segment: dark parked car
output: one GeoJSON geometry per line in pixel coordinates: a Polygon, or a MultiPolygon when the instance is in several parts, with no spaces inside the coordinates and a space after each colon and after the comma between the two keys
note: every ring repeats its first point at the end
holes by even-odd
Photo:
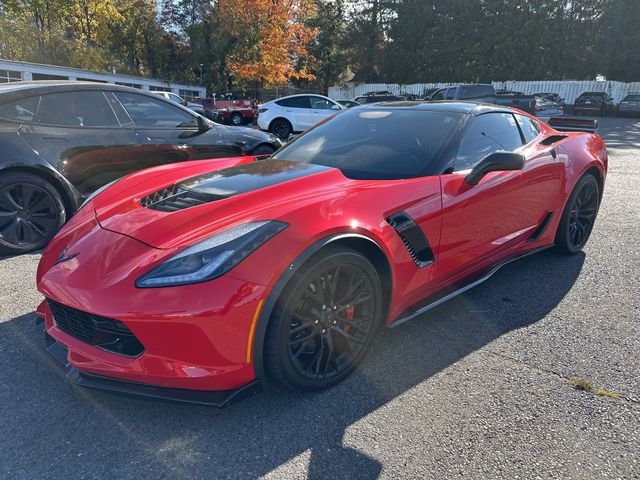
{"type": "Polygon", "coordinates": [[[560,105],[564,105],[565,103],[564,99],[558,94],[556,93],[552,93],[545,92],[541,93],[534,93],[534,97],[539,97],[548,101],[550,101],[556,103],[560,105]]]}
{"type": "Polygon", "coordinates": [[[603,116],[605,116],[613,112],[614,106],[612,98],[605,92],[583,92],[575,101],[573,109],[573,113],[577,115],[582,114],[597,114],[603,116]]]}
{"type": "Polygon", "coordinates": [[[153,94],[126,87],[88,82],[22,82],[0,85],[0,147],[3,153],[0,159],[0,254],[19,254],[43,247],[92,192],[129,173],[149,167],[176,162],[247,155],[267,155],[281,146],[281,142],[271,134],[245,128],[232,128],[216,124],[182,106],[153,94]]]}
{"type": "Polygon", "coordinates": [[[640,94],[630,94],[623,98],[623,99],[619,104],[617,110],[617,114],[620,116],[640,116],[640,94]]]}
{"type": "Polygon", "coordinates": [[[449,86],[438,90],[433,93],[430,98],[431,101],[446,100],[466,100],[489,103],[496,103],[496,93],[494,87],[489,84],[464,84],[466,85],[449,86]]]}
{"type": "Polygon", "coordinates": [[[356,98],[353,100],[357,103],[361,105],[380,102],[399,101],[405,100],[404,98],[390,93],[391,92],[372,92],[356,98]]]}
{"type": "Polygon", "coordinates": [[[535,110],[535,98],[532,96],[525,95],[520,92],[515,92],[503,90],[496,92],[494,88],[491,84],[464,84],[466,85],[449,86],[438,90],[431,96],[430,100],[434,101],[443,100],[458,100],[482,102],[497,104],[503,106],[514,107],[527,112],[533,114],[535,110]]]}

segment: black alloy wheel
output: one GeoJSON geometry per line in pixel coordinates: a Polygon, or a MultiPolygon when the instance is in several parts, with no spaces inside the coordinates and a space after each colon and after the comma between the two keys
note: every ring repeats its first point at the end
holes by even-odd
{"type": "Polygon", "coordinates": [[[237,112],[232,114],[230,119],[232,124],[233,125],[238,126],[242,125],[244,121],[243,117],[239,112],[238,114],[237,112]]]}
{"type": "Polygon", "coordinates": [[[269,326],[266,349],[268,371],[280,384],[302,390],[320,390],[334,385],[350,374],[364,357],[377,333],[382,317],[382,289],[376,270],[365,257],[352,250],[331,248],[319,255],[291,281],[291,288],[286,291],[269,326]]]}
{"type": "Polygon", "coordinates": [[[293,131],[291,124],[287,120],[280,118],[278,118],[271,123],[270,128],[270,132],[277,136],[279,138],[283,140],[287,140],[293,131]]]}
{"type": "Polygon", "coordinates": [[[556,248],[565,253],[575,253],[581,250],[587,242],[593,229],[598,212],[600,199],[599,186],[597,179],[592,174],[587,174],[581,178],[568,200],[556,234],[556,248]]]}
{"type": "Polygon", "coordinates": [[[11,255],[26,253],[44,247],[64,223],[66,218],[63,202],[58,193],[47,181],[37,176],[26,173],[9,173],[0,183],[0,254],[11,255]]]}

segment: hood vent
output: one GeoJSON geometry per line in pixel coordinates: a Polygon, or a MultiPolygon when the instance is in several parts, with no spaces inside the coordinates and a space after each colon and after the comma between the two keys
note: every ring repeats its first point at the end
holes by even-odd
{"type": "Polygon", "coordinates": [[[144,197],[140,201],[141,206],[154,210],[165,212],[172,212],[207,203],[215,199],[210,195],[205,195],[182,188],[178,185],[173,185],[144,197]]]}
{"type": "Polygon", "coordinates": [[[151,194],[141,199],[140,203],[143,207],[164,212],[172,212],[258,190],[310,175],[330,170],[329,167],[283,160],[268,159],[257,162],[242,164],[211,172],[184,180],[174,185],[151,194]]]}
{"type": "Polygon", "coordinates": [[[408,213],[403,211],[392,215],[387,218],[387,222],[397,233],[403,242],[413,260],[419,268],[423,268],[433,263],[435,259],[432,250],[428,241],[422,230],[408,213]]]}

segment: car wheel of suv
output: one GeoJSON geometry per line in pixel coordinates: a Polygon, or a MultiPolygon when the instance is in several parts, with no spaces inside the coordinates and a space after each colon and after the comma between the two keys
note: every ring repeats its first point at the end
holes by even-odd
{"type": "Polygon", "coordinates": [[[238,126],[242,125],[244,120],[242,115],[241,114],[236,112],[232,114],[230,119],[232,125],[238,126]]]}
{"type": "Polygon", "coordinates": [[[63,201],[57,190],[48,182],[39,176],[27,173],[17,172],[3,175],[0,185],[0,254],[7,255],[14,255],[28,252],[42,248],[46,245],[65,222],[66,214],[63,201]]]}
{"type": "Polygon", "coordinates": [[[281,139],[286,140],[290,136],[293,131],[293,129],[289,121],[282,118],[278,118],[273,121],[270,126],[269,131],[281,139]]]}
{"type": "Polygon", "coordinates": [[[581,178],[571,194],[564,209],[556,234],[555,241],[555,249],[562,253],[573,254],[579,252],[587,242],[591,233],[598,213],[600,197],[599,192],[599,185],[597,179],[591,174],[586,174],[581,178]]]}
{"type": "Polygon", "coordinates": [[[379,277],[373,265],[362,255],[350,249],[334,247],[328,248],[317,255],[293,277],[276,305],[268,327],[265,348],[265,361],[269,376],[286,388],[308,391],[322,390],[338,383],[351,373],[365,356],[373,341],[383,318],[383,293],[379,277]]]}

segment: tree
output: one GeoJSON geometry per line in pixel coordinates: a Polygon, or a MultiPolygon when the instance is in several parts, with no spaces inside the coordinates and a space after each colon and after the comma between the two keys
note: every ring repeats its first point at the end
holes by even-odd
{"type": "Polygon", "coordinates": [[[308,20],[315,10],[312,0],[218,0],[218,13],[221,25],[232,41],[233,48],[227,61],[228,69],[238,77],[263,83],[267,86],[275,86],[283,84],[292,78],[313,78],[312,74],[308,72],[305,66],[311,58],[307,47],[315,37],[316,31],[307,25],[308,20]]]}

